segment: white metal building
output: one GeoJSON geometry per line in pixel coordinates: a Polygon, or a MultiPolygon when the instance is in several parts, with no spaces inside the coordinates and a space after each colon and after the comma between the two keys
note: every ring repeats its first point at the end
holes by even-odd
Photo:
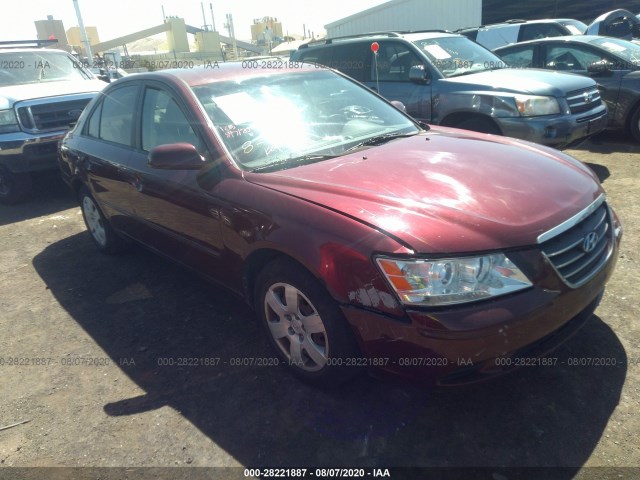
{"type": "Polygon", "coordinates": [[[328,38],[380,31],[396,31],[438,29],[454,30],[460,28],[480,25],[482,17],[482,0],[393,0],[325,25],[328,38]]]}

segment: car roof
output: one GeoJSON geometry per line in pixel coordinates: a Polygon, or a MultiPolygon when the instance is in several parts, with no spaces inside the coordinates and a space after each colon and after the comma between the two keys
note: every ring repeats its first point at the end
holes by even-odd
{"type": "Polygon", "coordinates": [[[605,38],[607,37],[595,35],[565,35],[567,36],[548,37],[515,43],[496,48],[494,52],[501,51],[510,48],[520,47],[531,44],[537,44],[555,41],[587,44],[591,44],[593,40],[605,38]]]}
{"type": "Polygon", "coordinates": [[[369,40],[396,39],[404,39],[411,42],[428,39],[450,37],[462,37],[458,34],[444,30],[423,30],[425,31],[387,32],[378,32],[330,38],[319,41],[301,45],[298,50],[303,50],[317,48],[335,44],[352,43],[369,40]]]}
{"type": "Polygon", "coordinates": [[[149,80],[166,80],[171,83],[183,83],[193,87],[215,82],[255,77],[276,75],[294,72],[305,72],[331,69],[313,64],[305,64],[301,62],[297,62],[290,67],[287,62],[278,63],[272,68],[264,68],[249,66],[247,62],[251,62],[251,58],[241,62],[216,62],[210,67],[205,66],[186,69],[172,69],[132,74],[117,81],[119,85],[132,81],[149,80]]]}
{"type": "Polygon", "coordinates": [[[455,32],[467,32],[477,30],[483,28],[492,28],[512,26],[514,27],[526,24],[545,23],[559,23],[559,21],[565,21],[573,19],[539,19],[531,20],[517,19],[491,24],[482,25],[475,27],[467,27],[456,30],[455,32]]]}
{"type": "Polygon", "coordinates": [[[30,47],[32,48],[20,48],[4,47],[0,46],[0,53],[21,53],[44,52],[50,52],[61,53],[69,55],[66,51],[58,49],[44,48],[30,47]]]}

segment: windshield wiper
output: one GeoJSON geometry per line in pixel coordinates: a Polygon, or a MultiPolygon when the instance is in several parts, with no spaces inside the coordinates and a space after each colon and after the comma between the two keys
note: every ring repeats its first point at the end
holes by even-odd
{"type": "Polygon", "coordinates": [[[380,145],[397,138],[403,138],[413,136],[419,132],[413,132],[411,133],[390,133],[378,135],[374,136],[356,144],[344,151],[347,152],[352,151],[360,148],[366,146],[371,146],[380,145]]]}
{"type": "Polygon", "coordinates": [[[307,154],[295,157],[291,157],[267,164],[250,170],[250,172],[262,172],[277,171],[290,166],[314,163],[320,161],[338,157],[340,155],[326,154],[307,154]]]}

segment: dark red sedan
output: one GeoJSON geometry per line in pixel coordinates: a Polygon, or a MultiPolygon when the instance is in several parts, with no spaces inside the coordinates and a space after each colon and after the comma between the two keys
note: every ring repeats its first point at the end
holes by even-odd
{"type": "Polygon", "coordinates": [[[514,139],[421,125],[372,92],[334,70],[278,61],[242,68],[242,64],[130,76],[109,85],[86,109],[59,147],[62,174],[78,196],[86,224],[99,251],[116,253],[131,239],[218,282],[251,303],[280,360],[302,379],[318,385],[335,386],[366,368],[449,384],[469,382],[525,364],[549,362],[541,356],[577,330],[594,311],[615,265],[622,230],[594,173],[580,162],[556,150],[514,139]]]}

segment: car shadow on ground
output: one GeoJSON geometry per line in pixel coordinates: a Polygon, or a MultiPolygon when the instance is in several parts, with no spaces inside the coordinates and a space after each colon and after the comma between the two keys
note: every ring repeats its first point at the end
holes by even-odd
{"type": "Polygon", "coordinates": [[[592,454],[620,397],[627,371],[625,350],[613,331],[597,316],[593,316],[583,329],[552,356],[558,358],[556,366],[532,367],[478,385],[440,390],[363,378],[337,391],[321,391],[300,383],[281,367],[232,364],[273,357],[258,325],[252,319],[252,312],[234,297],[149,252],[136,248],[121,257],[107,257],[96,252],[87,233],[80,233],[50,245],[32,260],[35,268],[62,307],[146,394],[103,405],[105,413],[114,417],[134,415],[169,405],[243,465],[292,467],[415,466],[444,467],[485,466],[498,470],[509,467],[571,467],[553,475],[553,479],[570,479],[592,454]],[[569,366],[578,358],[615,358],[616,366],[569,366]],[[220,359],[217,365],[190,366],[164,365],[182,359],[220,359]]]}
{"type": "Polygon", "coordinates": [[[640,143],[635,140],[631,135],[623,131],[615,130],[617,131],[605,131],[591,137],[573,149],[605,154],[622,153],[640,153],[640,143]]]}
{"type": "Polygon", "coordinates": [[[77,206],[77,202],[68,186],[64,182],[61,178],[59,172],[47,172],[32,175],[33,187],[33,194],[26,200],[22,203],[14,205],[4,205],[0,204],[0,226],[18,222],[47,215],[68,209],[77,206]]]}

